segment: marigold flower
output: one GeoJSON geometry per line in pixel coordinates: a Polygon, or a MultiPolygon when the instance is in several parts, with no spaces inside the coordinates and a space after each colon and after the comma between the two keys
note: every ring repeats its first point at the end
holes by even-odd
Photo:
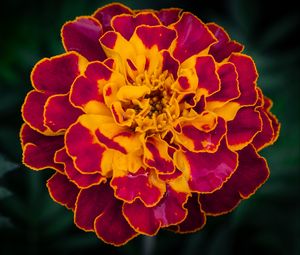
{"type": "Polygon", "coordinates": [[[276,141],[280,126],[275,116],[270,113],[271,100],[265,97],[257,84],[258,74],[253,60],[242,52],[243,46],[230,38],[223,28],[213,23],[206,24],[192,14],[179,9],[145,10],[134,11],[123,5],[114,3],[100,8],[93,15],[79,17],[64,24],[61,32],[62,40],[66,53],[50,58],[43,59],[34,66],[31,76],[33,90],[28,93],[22,108],[24,123],[20,133],[23,151],[23,163],[34,170],[51,168],[56,171],[47,184],[51,197],[59,203],[74,211],[74,224],[86,231],[94,231],[102,241],[118,246],[122,245],[139,234],[154,236],[162,227],[183,234],[201,229],[205,225],[207,215],[218,215],[230,212],[243,200],[251,196],[268,178],[269,170],[266,161],[257,152],[276,141]]]}

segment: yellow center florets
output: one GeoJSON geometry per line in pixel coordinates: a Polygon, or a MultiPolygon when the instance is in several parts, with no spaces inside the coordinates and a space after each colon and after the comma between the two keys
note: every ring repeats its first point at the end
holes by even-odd
{"type": "Polygon", "coordinates": [[[123,104],[123,108],[125,111],[125,116],[128,118],[132,118],[132,123],[131,128],[139,132],[146,132],[150,133],[161,132],[168,129],[174,119],[178,118],[179,114],[179,108],[175,99],[176,93],[172,88],[174,81],[173,75],[166,71],[159,74],[154,73],[150,75],[146,72],[137,75],[135,81],[131,82],[133,86],[145,87],[149,89],[143,96],[132,100],[129,104],[123,104]]]}

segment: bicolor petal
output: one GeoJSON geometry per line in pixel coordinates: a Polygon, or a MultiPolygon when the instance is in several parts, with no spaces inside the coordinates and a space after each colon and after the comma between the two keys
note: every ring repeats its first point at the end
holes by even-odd
{"type": "Polygon", "coordinates": [[[242,51],[244,47],[239,43],[235,41],[230,40],[230,37],[222,27],[214,23],[208,23],[207,26],[217,39],[218,41],[211,46],[209,50],[209,54],[210,54],[214,57],[217,62],[220,62],[228,57],[234,52],[240,52],[242,51]]]}
{"type": "Polygon", "coordinates": [[[54,156],[55,152],[63,147],[64,143],[63,136],[46,136],[30,128],[28,125],[24,124],[21,129],[20,136],[22,142],[23,152],[23,158],[22,160],[24,164],[32,169],[36,170],[40,170],[50,168],[61,170],[61,165],[54,162],[54,156]]]}
{"type": "Polygon", "coordinates": [[[58,173],[56,173],[52,175],[52,176],[47,182],[47,187],[51,196],[53,200],[62,205],[68,207],[66,208],[70,209],[74,210],[75,206],[75,204],[79,190],[65,175],[58,173]]]}
{"type": "Polygon", "coordinates": [[[144,169],[140,169],[139,171],[133,174],[129,174],[122,176],[113,177],[111,181],[111,186],[114,188],[116,197],[128,203],[132,203],[135,199],[139,198],[145,205],[145,206],[149,207],[153,206],[158,203],[163,196],[166,190],[165,183],[159,180],[156,176],[156,174],[148,170],[148,171],[144,169]]]}
{"type": "Polygon", "coordinates": [[[238,157],[237,153],[230,151],[227,147],[225,139],[224,138],[218,149],[215,153],[207,153],[203,152],[199,153],[189,152],[191,151],[181,152],[177,152],[175,160],[177,165],[178,169],[182,171],[185,177],[188,181],[189,186],[192,191],[200,193],[210,193],[218,189],[227,181],[237,168],[238,164],[238,157]]]}
{"type": "Polygon", "coordinates": [[[190,13],[183,13],[178,22],[172,25],[176,29],[177,35],[176,44],[173,51],[175,58],[182,62],[193,55],[195,55],[207,49],[210,45],[216,41],[216,39],[201,20],[200,20],[195,16],[190,13]]]}
{"type": "Polygon", "coordinates": [[[138,199],[131,203],[124,203],[123,208],[123,213],[125,217],[131,226],[138,232],[147,235],[154,235],[162,228],[182,222],[185,218],[187,214],[187,210],[183,207],[187,200],[188,195],[184,193],[180,193],[176,192],[169,187],[166,192],[165,195],[157,205],[153,207],[147,207],[138,199]]]}
{"type": "Polygon", "coordinates": [[[212,215],[218,215],[230,212],[237,206],[242,199],[248,198],[266,181],[269,175],[269,170],[266,162],[263,157],[259,156],[252,145],[248,145],[248,146],[238,152],[239,156],[239,165],[237,169],[230,179],[222,186],[222,188],[210,194],[206,194],[200,195],[200,201],[202,208],[207,214],[212,215]]]}
{"type": "Polygon", "coordinates": [[[100,38],[103,33],[102,27],[98,20],[92,17],[78,17],[76,20],[65,23],[63,27],[61,32],[62,40],[64,47],[67,51],[75,51],[82,55],[90,61],[97,60],[105,60],[106,56],[103,50],[100,46],[99,41],[100,38]]]}
{"type": "Polygon", "coordinates": [[[234,120],[227,122],[227,128],[228,132],[227,133],[228,144],[231,149],[235,150],[239,150],[243,148],[252,142],[253,138],[262,130],[262,119],[260,115],[259,111],[253,109],[253,107],[244,107],[239,110],[236,115],[234,120]]]}
{"type": "Polygon", "coordinates": [[[43,59],[36,64],[31,73],[31,81],[34,88],[39,91],[48,93],[53,94],[64,94],[68,93],[73,82],[77,76],[84,72],[87,64],[87,60],[85,58],[74,52],[69,52],[67,53],[50,58],[43,59]]]}
{"type": "Polygon", "coordinates": [[[85,174],[81,173],[76,167],[72,159],[67,153],[65,148],[63,148],[56,152],[54,159],[56,163],[62,163],[64,166],[65,173],[69,179],[71,181],[77,185],[79,189],[84,189],[94,185],[97,185],[101,183],[106,181],[106,178],[101,175],[102,174],[97,173],[93,174],[89,174],[85,173],[85,174]]]}

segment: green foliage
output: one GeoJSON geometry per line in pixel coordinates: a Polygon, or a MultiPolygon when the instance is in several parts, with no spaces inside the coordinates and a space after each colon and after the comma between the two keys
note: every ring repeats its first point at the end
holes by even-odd
{"type": "Polygon", "coordinates": [[[33,172],[21,165],[21,151],[19,139],[19,129],[21,125],[20,108],[26,93],[31,89],[30,80],[30,70],[39,59],[64,52],[59,38],[60,28],[65,21],[73,19],[77,16],[90,14],[97,8],[112,1],[91,0],[87,1],[73,0],[55,1],[37,0],[12,0],[1,3],[7,15],[0,15],[1,28],[0,49],[0,207],[0,254],[96,254],[150,255],[154,254],[205,255],[263,254],[282,255],[293,255],[300,254],[300,203],[300,130],[299,115],[300,50],[298,38],[299,18],[296,6],[287,0],[278,5],[272,1],[272,7],[258,0],[198,1],[194,0],[186,1],[152,1],[148,0],[140,1],[127,0],[121,1],[133,8],[153,8],[180,7],[193,12],[206,22],[213,21],[225,27],[231,37],[245,44],[245,51],[254,58],[259,74],[259,85],[265,94],[274,101],[274,111],[282,124],[281,136],[274,146],[264,150],[263,154],[268,160],[271,171],[270,180],[250,199],[243,202],[233,213],[219,217],[210,217],[205,228],[199,232],[183,236],[162,230],[157,237],[139,237],[123,247],[117,248],[106,245],[90,233],[86,233],[76,228],[73,223],[73,213],[52,201],[44,184],[52,171],[33,172]]]}

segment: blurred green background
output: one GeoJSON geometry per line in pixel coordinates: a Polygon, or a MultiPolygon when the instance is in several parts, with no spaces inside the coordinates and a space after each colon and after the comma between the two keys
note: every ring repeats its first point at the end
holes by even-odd
{"type": "Polygon", "coordinates": [[[196,14],[205,22],[213,21],[225,27],[231,37],[245,44],[245,52],[254,58],[260,75],[259,85],[267,96],[273,99],[274,103],[273,113],[277,115],[282,125],[280,138],[275,145],[264,150],[262,154],[267,158],[271,171],[271,176],[267,183],[250,199],[244,202],[231,214],[215,218],[209,218],[206,226],[202,231],[188,235],[178,235],[162,230],[158,236],[151,238],[139,237],[123,247],[117,248],[104,244],[91,233],[85,233],[73,226],[72,213],[51,200],[45,186],[45,181],[52,174],[51,170],[37,172],[31,171],[21,165],[21,151],[18,135],[21,124],[20,108],[26,94],[31,88],[29,76],[31,69],[40,58],[52,56],[64,52],[60,40],[60,28],[65,21],[73,19],[77,16],[90,14],[99,7],[110,2],[98,0],[63,0],[59,1],[39,0],[7,0],[1,2],[0,29],[0,189],[0,254],[97,254],[150,255],[154,254],[207,255],[257,254],[276,255],[295,255],[300,254],[300,125],[299,121],[300,73],[299,14],[293,1],[284,1],[277,5],[275,2],[254,0],[198,1],[187,0],[183,1],[152,1],[148,0],[132,1],[120,1],[134,8],[150,8],[157,9],[169,7],[180,7],[196,14]]]}

